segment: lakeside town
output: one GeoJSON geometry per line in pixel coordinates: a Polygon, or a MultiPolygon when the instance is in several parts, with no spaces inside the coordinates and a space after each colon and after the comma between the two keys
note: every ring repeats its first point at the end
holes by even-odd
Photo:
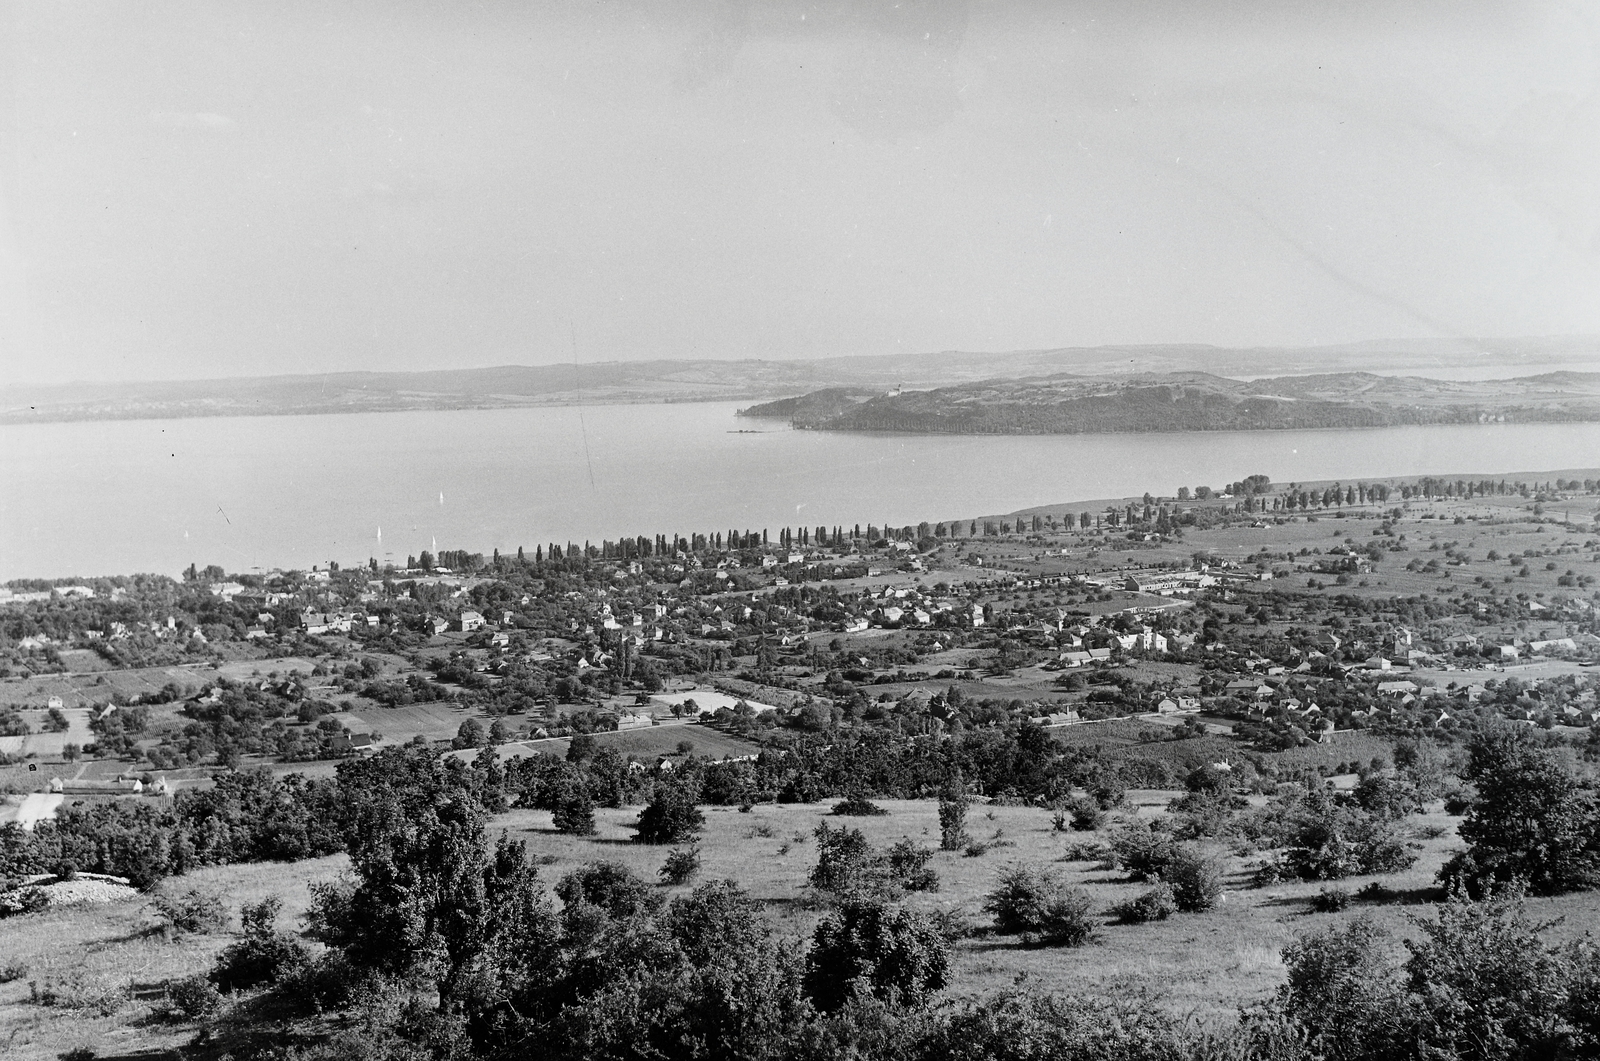
{"type": "MultiPolygon", "coordinates": [[[[179,579],[142,576],[0,587],[1,752],[13,787],[48,772],[57,789],[156,780],[170,788],[243,763],[323,761],[417,738],[457,742],[462,725],[514,753],[535,741],[696,721],[744,740],[775,728],[818,730],[840,723],[888,725],[900,732],[941,732],[964,725],[949,697],[1000,705],[987,722],[1028,719],[1049,726],[1126,717],[1206,714],[1212,726],[1290,744],[1409,719],[1434,725],[1518,673],[1551,683],[1600,658],[1594,594],[1594,480],[1520,483],[1440,481],[1276,486],[1256,477],[1228,487],[946,525],[791,528],[543,545],[508,556],[426,551],[402,568],[368,565],[240,575],[192,567],[179,579]],[[241,718],[235,699],[255,701],[241,718]]],[[[1519,717],[1548,727],[1587,727],[1596,719],[1594,689],[1523,700],[1519,717]]]]}
{"type": "MultiPolygon", "coordinates": [[[[289,1034],[324,1043],[333,1030],[310,1015],[225,1029],[215,1023],[292,982],[220,976],[228,917],[184,930],[171,919],[184,879],[219,894],[270,878],[272,916],[241,907],[247,930],[288,938],[283,901],[332,955],[319,889],[361,867],[358,850],[337,835],[356,785],[399,767],[470,779],[487,828],[513,831],[564,888],[594,869],[653,876],[660,849],[634,846],[660,803],[691,822],[652,839],[675,845],[660,876],[673,896],[699,876],[735,879],[778,931],[824,938],[836,900],[869,882],[941,928],[939,981],[996,991],[1018,976],[1051,991],[1104,991],[1108,968],[1164,995],[1152,1013],[1190,1006],[1218,1018],[1279,988],[1284,961],[1247,958],[1250,937],[1289,943],[1307,911],[1366,904],[1401,925],[1404,907],[1489,872],[1461,853],[1480,790],[1474,742],[1509,725],[1583,781],[1600,755],[1600,476],[1593,470],[1510,479],[1428,477],[1284,485],[1255,474],[1225,485],[932,524],[738,529],[532,545],[511,553],[423,552],[400,566],[369,563],[241,573],[196,563],[180,574],[13,581],[0,589],[0,892],[0,935],[37,917],[168,933],[207,945],[163,951],[164,980],[70,969],[41,953],[0,992],[0,1023],[95,1010],[101,1033],[146,1014],[172,1049],[199,1031],[245,1049],[289,1034]],[[1015,861],[1069,864],[1068,877],[1032,880],[1081,897],[1078,931],[982,919],[1015,861]],[[1218,978],[1188,936],[1158,933],[1202,913],[1239,961],[1218,978]],[[829,877],[835,815],[860,814],[852,886],[829,877]],[[1150,924],[1124,961],[1092,946],[1091,916],[1108,925],[1150,924]],[[993,933],[1021,932],[1026,946],[993,952],[993,933]],[[1184,873],[1205,877],[1185,901],[1184,873]]],[[[1544,911],[1575,915],[1564,940],[1593,922],[1593,895],[1571,879],[1542,888],[1544,911]]],[[[38,1042],[67,1042],[71,1029],[57,1023],[38,1042]]]]}

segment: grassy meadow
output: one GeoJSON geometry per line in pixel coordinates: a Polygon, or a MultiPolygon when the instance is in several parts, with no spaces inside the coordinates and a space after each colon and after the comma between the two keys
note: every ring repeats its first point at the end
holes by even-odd
{"type": "MultiPolygon", "coordinates": [[[[1339,885],[1353,893],[1369,880],[1381,880],[1394,897],[1385,903],[1354,902],[1342,913],[1314,914],[1311,903],[1324,884],[1299,883],[1253,888],[1249,875],[1260,857],[1210,846],[1225,868],[1228,891],[1216,910],[1143,925],[1114,924],[1107,910],[1147,888],[1080,856],[1121,819],[1158,816],[1177,792],[1135,789],[1107,824],[1094,832],[1059,832],[1045,808],[972,804],[966,832],[990,848],[980,856],[938,851],[932,861],[942,883],[938,892],[907,895],[905,903],[966,930],[952,945],[953,995],[990,992],[1020,984],[1045,992],[1125,995],[1144,991],[1179,1015],[1207,1022],[1228,1020],[1240,1006],[1268,997],[1285,976],[1280,952],[1298,933],[1368,915],[1392,929],[1398,940],[1414,930],[1407,917],[1429,914],[1434,872],[1458,843],[1455,822],[1436,806],[1404,823],[1420,860],[1404,873],[1346,880],[1339,885]],[[1053,866],[1091,895],[1102,926],[1096,941],[1077,949],[1030,947],[990,933],[983,902],[999,871],[1013,862],[1053,866]]],[[[0,1054],[23,1061],[51,1058],[87,1046],[103,1057],[155,1056],[193,1038],[194,1026],[164,1019],[164,983],[206,970],[231,937],[225,931],[168,940],[147,898],[105,906],[61,909],[0,920],[0,968],[10,980],[0,985],[0,1054]],[[56,991],[63,1003],[48,1006],[31,1000],[33,983],[56,991]]],[[[931,848],[938,847],[937,803],[930,801],[881,800],[882,817],[835,817],[831,803],[756,806],[750,811],[706,806],[700,879],[733,878],[764,904],[779,933],[803,942],[829,907],[829,899],[806,884],[817,855],[813,831],[822,821],[859,828],[880,848],[906,837],[931,848]]],[[[616,860],[654,883],[668,849],[633,844],[630,826],[639,808],[598,809],[596,836],[576,837],[554,832],[549,812],[518,809],[495,817],[487,833],[492,843],[502,832],[525,843],[547,885],[588,861],[616,860]]],[[[291,864],[251,864],[207,869],[163,883],[166,890],[207,889],[225,900],[235,930],[240,906],[275,893],[284,899],[280,927],[295,928],[309,902],[312,883],[336,879],[349,865],[343,855],[291,864]]],[[[1549,938],[1575,938],[1600,921],[1600,892],[1531,901],[1536,918],[1558,921],[1549,938]]],[[[660,889],[664,896],[687,890],[691,885],[660,889]]]]}

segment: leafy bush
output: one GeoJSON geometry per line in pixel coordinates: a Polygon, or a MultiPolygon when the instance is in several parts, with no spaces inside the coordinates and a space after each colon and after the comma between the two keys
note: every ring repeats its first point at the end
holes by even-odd
{"type": "Polygon", "coordinates": [[[1072,828],[1078,831],[1092,831],[1104,824],[1107,816],[1105,811],[1094,799],[1086,797],[1076,797],[1068,801],[1066,807],[1072,828]]]}
{"type": "Polygon", "coordinates": [[[851,900],[817,924],[808,958],[803,989],[819,1010],[835,1011],[851,999],[859,985],[865,985],[873,995],[885,1000],[913,1006],[920,1005],[949,981],[948,945],[945,937],[926,916],[872,900],[851,900]]]}
{"type": "Polygon", "coordinates": [[[1458,888],[1431,919],[1413,918],[1419,937],[1404,943],[1410,957],[1399,967],[1392,956],[1396,950],[1384,932],[1367,918],[1300,938],[1283,952],[1289,977],[1271,1007],[1285,1016],[1310,1055],[1348,1060],[1405,1057],[1450,1058],[1460,1061],[1593,1057],[1600,1051],[1600,1024],[1596,986],[1600,981],[1600,953],[1589,941],[1548,948],[1537,937],[1546,926],[1532,922],[1515,893],[1476,902],[1458,888]]]}
{"type": "Polygon", "coordinates": [[[1342,888],[1323,888],[1312,900],[1312,908],[1318,913],[1330,913],[1343,911],[1350,905],[1352,898],[1350,892],[1342,888]]]}
{"type": "Polygon", "coordinates": [[[837,816],[881,816],[888,815],[888,811],[862,796],[858,795],[852,795],[835,805],[831,813],[837,816]]]}
{"type": "Polygon", "coordinates": [[[1481,893],[1512,880],[1525,881],[1532,892],[1546,894],[1600,887],[1600,785],[1579,775],[1551,749],[1545,747],[1523,727],[1503,725],[1478,735],[1470,746],[1464,777],[1476,793],[1458,832],[1470,848],[1450,861],[1439,874],[1446,886],[1460,884],[1481,893]]]}
{"type": "Polygon", "coordinates": [[[45,909],[49,904],[48,896],[41,888],[30,886],[24,886],[0,893],[0,918],[35,912],[45,909]]]}
{"type": "Polygon", "coordinates": [[[1164,882],[1170,885],[1177,908],[1186,912],[1204,912],[1213,908],[1222,896],[1223,884],[1221,870],[1216,860],[1202,857],[1190,851],[1180,849],[1175,851],[1167,866],[1164,882]]]}
{"type": "Polygon", "coordinates": [[[1134,881],[1142,881],[1163,878],[1177,850],[1172,838],[1164,833],[1144,825],[1132,825],[1118,830],[1110,839],[1111,848],[1119,866],[1125,870],[1134,881]]]}
{"type": "Polygon", "coordinates": [[[665,883],[673,886],[686,884],[699,873],[701,866],[700,850],[696,844],[686,848],[670,850],[658,874],[665,883]]]}
{"type": "Polygon", "coordinates": [[[219,989],[229,992],[277,982],[301,970],[310,962],[309,951],[295,939],[276,930],[275,922],[282,905],[280,897],[270,896],[259,902],[242,907],[243,939],[228,946],[219,956],[209,978],[219,989]]]}
{"type": "Polygon", "coordinates": [[[1158,882],[1155,886],[1136,897],[1114,906],[1110,912],[1124,923],[1137,924],[1166,919],[1176,912],[1177,908],[1172,888],[1167,884],[1158,882]]]}
{"type": "Polygon", "coordinates": [[[879,879],[874,851],[862,832],[842,825],[832,829],[825,823],[820,823],[814,833],[818,847],[818,860],[809,877],[810,885],[821,890],[843,894],[871,885],[879,879]]]}
{"type": "Polygon", "coordinates": [[[1265,830],[1269,841],[1285,844],[1285,851],[1264,865],[1257,875],[1257,883],[1271,883],[1285,879],[1312,880],[1336,880],[1355,875],[1398,872],[1415,863],[1416,855],[1408,849],[1392,821],[1368,812],[1356,804],[1343,802],[1322,790],[1313,790],[1302,795],[1291,795],[1274,807],[1271,818],[1257,818],[1254,825],[1265,830]]]}
{"type": "Polygon", "coordinates": [[[682,843],[690,840],[704,827],[704,815],[696,805],[694,792],[687,786],[679,783],[660,786],[651,802],[644,808],[635,824],[637,842],[652,844],[682,843]]]}
{"type": "Polygon", "coordinates": [[[969,843],[965,828],[968,802],[964,796],[957,797],[941,799],[939,806],[939,815],[941,838],[941,849],[947,851],[960,851],[969,843]]]}
{"type": "Polygon", "coordinates": [[[582,907],[596,908],[614,919],[622,920],[657,908],[661,902],[651,891],[649,885],[624,865],[613,862],[595,862],[569,873],[555,885],[555,892],[565,905],[568,913],[582,907]]]}
{"type": "Polygon", "coordinates": [[[889,848],[887,856],[890,873],[903,889],[914,892],[937,892],[940,887],[939,875],[930,864],[934,853],[906,837],[889,848]]]}
{"type": "Polygon", "coordinates": [[[995,930],[1002,934],[1022,934],[1029,942],[1069,946],[1083,945],[1094,938],[1097,927],[1088,912],[1092,904],[1087,893],[1080,889],[1069,887],[1054,871],[1019,865],[1001,871],[995,888],[986,898],[985,909],[995,917],[995,930]]]}
{"type": "Polygon", "coordinates": [[[228,917],[226,908],[219,897],[198,887],[191,887],[180,893],[162,892],[155,894],[153,901],[159,914],[165,921],[169,934],[202,933],[222,930],[227,927],[228,917]]]}
{"type": "Polygon", "coordinates": [[[219,990],[205,975],[196,974],[169,983],[166,988],[167,999],[173,1010],[190,1020],[201,1020],[214,1014],[220,1009],[222,1000],[219,990]]]}

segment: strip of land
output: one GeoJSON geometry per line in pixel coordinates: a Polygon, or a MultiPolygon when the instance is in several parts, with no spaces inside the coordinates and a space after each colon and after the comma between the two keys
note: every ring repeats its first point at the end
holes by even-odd
{"type": "Polygon", "coordinates": [[[1202,372],[1108,376],[1059,375],[1019,380],[988,380],[923,391],[895,390],[879,396],[837,387],[741,410],[741,416],[785,419],[798,428],[818,430],[881,431],[952,434],[1031,434],[1340,428],[1479,423],[1590,422],[1600,420],[1600,373],[1560,372],[1522,378],[1460,382],[1367,373],[1340,373],[1240,381],[1202,372]]]}
{"type": "Polygon", "coordinates": [[[1084,347],[1001,352],[944,352],[777,360],[756,358],[541,364],[413,372],[351,372],[204,380],[77,383],[0,388],[0,423],[508,408],[556,405],[766,400],[839,388],[850,403],[898,388],[930,389],[997,380],[1022,380],[1068,373],[1116,377],[1130,372],[1197,373],[1243,378],[1305,373],[1309,365],[1326,372],[1379,371],[1470,377],[1589,369],[1600,362],[1600,336],[1480,340],[1391,340],[1309,348],[1270,347],[1228,348],[1200,344],[1084,347]]]}

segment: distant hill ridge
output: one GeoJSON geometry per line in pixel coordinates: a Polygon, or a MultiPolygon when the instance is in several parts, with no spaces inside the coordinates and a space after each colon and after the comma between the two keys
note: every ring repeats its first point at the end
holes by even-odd
{"type": "Polygon", "coordinates": [[[1335,428],[1500,422],[1600,422],[1600,374],[1565,371],[1507,380],[1460,382],[1354,372],[1236,381],[1204,372],[1142,373],[1116,377],[1062,374],[1011,380],[987,380],[922,391],[902,391],[856,399],[835,390],[742,409],[741,416],[783,418],[803,429],[966,434],[1036,434],[1335,428]]]}
{"type": "Polygon", "coordinates": [[[725,400],[756,401],[800,395],[819,410],[829,402],[855,401],[896,388],[934,389],[987,381],[1051,378],[1065,373],[1090,378],[1131,379],[1136,375],[1197,373],[1213,377],[1287,376],[1311,366],[1344,374],[1367,369],[1426,372],[1549,371],[1600,365],[1600,338],[1580,336],[1483,340],[1399,340],[1307,348],[1229,348],[1195,344],[1083,347],[984,353],[959,351],[783,360],[665,360],[543,364],[401,372],[361,371],[223,379],[12,386],[0,390],[0,423],[207,416],[284,415],[431,409],[484,409],[563,404],[652,403],[725,400]],[[811,397],[836,390],[844,396],[811,397]]]}

